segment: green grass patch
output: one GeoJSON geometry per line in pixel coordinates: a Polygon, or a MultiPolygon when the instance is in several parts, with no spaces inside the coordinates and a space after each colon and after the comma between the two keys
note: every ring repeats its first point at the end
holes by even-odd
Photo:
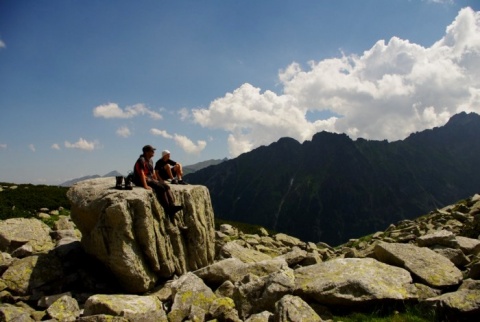
{"type": "Polygon", "coordinates": [[[0,183],[2,190],[0,193],[0,220],[4,220],[10,218],[20,218],[18,217],[28,218],[32,217],[42,208],[47,208],[51,210],[55,210],[61,207],[68,209],[70,208],[70,203],[66,195],[68,188],[55,186],[24,184],[16,185],[9,183],[0,183]]]}
{"type": "Polygon", "coordinates": [[[416,305],[410,304],[400,311],[396,310],[381,310],[365,313],[356,312],[343,316],[335,316],[333,320],[335,321],[350,322],[429,322],[438,320],[433,309],[429,309],[416,305]]]}

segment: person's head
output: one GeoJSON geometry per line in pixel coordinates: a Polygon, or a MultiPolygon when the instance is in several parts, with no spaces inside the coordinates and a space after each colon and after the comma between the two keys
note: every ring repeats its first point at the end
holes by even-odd
{"type": "Polygon", "coordinates": [[[168,160],[170,157],[170,151],[168,150],[163,150],[162,153],[162,158],[166,160],[168,160]]]}
{"type": "Polygon", "coordinates": [[[154,154],[156,149],[150,145],[146,145],[142,148],[143,154],[147,159],[150,159],[154,154]]]}

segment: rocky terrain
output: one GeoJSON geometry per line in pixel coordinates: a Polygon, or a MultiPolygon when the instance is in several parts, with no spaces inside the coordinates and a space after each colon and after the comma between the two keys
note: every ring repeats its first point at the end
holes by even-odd
{"type": "Polygon", "coordinates": [[[74,185],[68,195],[72,202],[71,216],[61,216],[50,229],[43,221],[51,217],[50,210],[42,209],[34,219],[14,218],[0,221],[0,321],[305,321],[327,321],[350,312],[376,310],[387,307],[401,310],[407,304],[420,306],[432,311],[437,320],[471,321],[480,318],[480,195],[476,195],[413,220],[405,220],[391,225],[387,229],[335,247],[322,243],[305,242],[282,233],[271,235],[262,228],[255,234],[245,234],[228,225],[223,225],[215,232],[208,190],[201,186],[172,186],[177,200],[185,206],[173,222],[166,216],[151,192],[140,188],[127,191],[113,189],[111,180],[99,178],[74,185]]]}

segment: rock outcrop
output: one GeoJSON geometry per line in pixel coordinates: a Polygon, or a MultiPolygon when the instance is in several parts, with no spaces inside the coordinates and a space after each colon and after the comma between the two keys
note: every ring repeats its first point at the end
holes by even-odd
{"type": "Polygon", "coordinates": [[[134,293],[141,293],[152,289],[160,278],[166,279],[199,269],[213,263],[215,254],[214,216],[208,190],[205,186],[183,185],[170,185],[177,204],[182,205],[184,209],[177,213],[174,220],[170,220],[159,203],[153,191],[136,186],[131,190],[115,190],[113,178],[102,178],[83,181],[72,186],[66,194],[72,203],[71,218],[82,234],[82,245],[87,253],[92,255],[103,263],[110,269],[125,290],[134,293]]]}
{"type": "MultiPolygon", "coordinates": [[[[269,235],[263,228],[256,234],[245,234],[229,225],[222,225],[215,235],[216,258],[206,265],[168,278],[159,276],[154,288],[146,292],[129,292],[114,287],[124,275],[115,275],[111,282],[107,278],[111,270],[103,272],[101,263],[86,253],[80,243],[80,235],[70,218],[61,216],[49,229],[38,219],[30,219],[30,239],[19,229],[7,230],[25,223],[24,219],[18,218],[0,222],[0,274],[0,321],[187,321],[280,321],[336,321],[346,314],[358,311],[379,310],[402,311],[405,305],[414,305],[434,312],[430,319],[454,321],[477,321],[480,314],[480,194],[439,210],[414,220],[406,220],[392,225],[385,230],[335,247],[322,243],[312,244],[284,234],[269,235]],[[51,245],[39,247],[34,246],[37,241],[42,245],[51,245]]],[[[117,208],[144,209],[133,202],[138,197],[126,197],[132,191],[106,192],[106,199],[114,201],[103,206],[100,201],[96,220],[76,221],[82,232],[96,234],[97,227],[116,220],[109,217],[115,210],[107,210],[115,203],[117,208]]],[[[120,221],[130,228],[119,231],[135,237],[135,243],[145,237],[132,227],[141,227],[130,223],[146,217],[132,210],[125,214],[119,213],[120,221]]],[[[195,194],[175,191],[185,204],[195,194]]],[[[159,214],[157,220],[173,230],[178,229],[159,214]]],[[[77,214],[87,215],[88,204],[76,209],[87,212],[77,214]]],[[[189,222],[184,213],[176,220],[189,222]]],[[[126,250],[132,249],[132,239],[122,239],[130,242],[126,250]]],[[[141,252],[137,256],[150,260],[148,256],[141,252]]],[[[92,200],[103,200],[91,194],[92,200]]],[[[92,248],[91,241],[86,241],[85,245],[92,248]]]]}

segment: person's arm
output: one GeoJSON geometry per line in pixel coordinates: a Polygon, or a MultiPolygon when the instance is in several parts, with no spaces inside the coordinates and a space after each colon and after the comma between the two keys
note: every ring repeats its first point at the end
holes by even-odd
{"type": "Polygon", "coordinates": [[[143,170],[141,171],[140,172],[141,180],[142,184],[145,189],[150,190],[152,189],[147,183],[146,177],[143,170]]]}
{"type": "Polygon", "coordinates": [[[139,178],[142,185],[145,189],[149,190],[153,189],[149,186],[148,186],[145,173],[145,161],[141,158],[140,158],[135,165],[135,169],[138,174],[140,178],[139,178]]]}

